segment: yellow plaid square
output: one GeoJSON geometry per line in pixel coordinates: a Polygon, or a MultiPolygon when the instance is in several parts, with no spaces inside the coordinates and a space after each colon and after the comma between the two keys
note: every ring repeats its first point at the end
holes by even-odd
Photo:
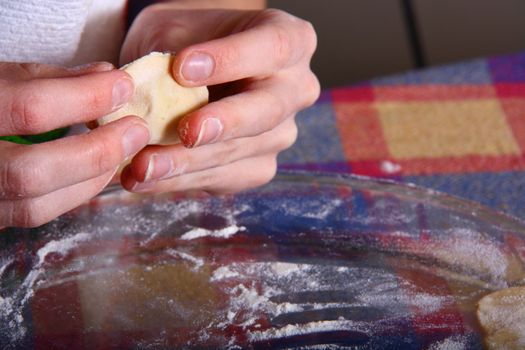
{"type": "Polygon", "coordinates": [[[400,102],[380,102],[376,104],[386,143],[390,153],[394,158],[401,159],[455,157],[470,155],[492,156],[505,155],[520,155],[520,149],[506,120],[504,112],[498,100],[494,99],[484,99],[482,100],[450,101],[400,102]]]}

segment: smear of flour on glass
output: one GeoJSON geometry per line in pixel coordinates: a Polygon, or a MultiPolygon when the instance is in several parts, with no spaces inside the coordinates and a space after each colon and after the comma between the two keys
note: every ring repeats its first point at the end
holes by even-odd
{"type": "MultiPolygon", "coordinates": [[[[146,245],[159,236],[167,226],[182,220],[187,216],[202,210],[202,205],[197,202],[184,202],[180,203],[167,203],[155,203],[153,206],[155,213],[163,213],[166,217],[161,220],[155,217],[150,217],[147,215],[141,215],[131,216],[135,222],[134,223],[132,232],[144,232],[147,237],[145,240],[140,243],[142,246],[146,245]]],[[[130,214],[122,214],[126,216],[130,214]]]]}
{"type": "Polygon", "coordinates": [[[49,241],[45,246],[38,250],[37,255],[40,258],[36,266],[37,267],[41,266],[45,260],[46,256],[50,253],[59,253],[63,254],[74,248],[78,246],[79,243],[88,240],[91,236],[87,233],[78,233],[76,235],[59,240],[49,241]]]}
{"type": "MultiPolygon", "coordinates": [[[[371,268],[358,268],[333,265],[321,265],[286,262],[247,262],[232,264],[218,267],[212,274],[210,281],[215,283],[230,297],[221,322],[214,325],[220,329],[225,329],[232,324],[247,329],[250,341],[255,341],[302,334],[338,330],[351,330],[374,333],[374,322],[361,321],[357,322],[341,318],[337,320],[308,320],[307,313],[302,324],[291,324],[281,327],[276,326],[265,330],[257,330],[258,321],[267,317],[271,319],[288,314],[299,314],[307,311],[340,309],[358,307],[370,307],[374,309],[390,309],[389,317],[408,317],[415,306],[422,313],[435,312],[445,305],[454,301],[447,296],[439,296],[418,292],[410,288],[410,282],[402,280],[392,273],[371,268]],[[309,293],[309,298],[299,297],[303,293],[309,293]]],[[[237,339],[232,339],[230,343],[235,344],[237,339]]]]}
{"type": "MultiPolygon", "coordinates": [[[[78,233],[76,235],[59,240],[50,241],[37,251],[36,256],[39,258],[35,265],[25,278],[18,289],[8,296],[0,297],[0,333],[8,337],[11,343],[15,343],[21,339],[26,335],[27,330],[24,324],[24,319],[22,313],[24,307],[27,303],[34,293],[34,287],[40,277],[44,271],[43,264],[47,256],[51,253],[65,254],[70,250],[78,246],[78,244],[89,239],[90,235],[86,233],[78,233]]],[[[6,268],[12,262],[8,262],[0,267],[0,276],[1,278],[6,268]]]]}
{"type": "Polygon", "coordinates": [[[334,199],[329,199],[321,198],[323,199],[309,201],[308,203],[303,203],[291,202],[286,204],[285,208],[287,215],[298,216],[306,218],[317,219],[321,220],[325,219],[334,212],[334,210],[343,204],[343,200],[338,198],[334,199]]]}
{"type": "Polygon", "coordinates": [[[310,322],[303,324],[287,325],[280,328],[273,328],[263,331],[252,331],[248,332],[248,336],[251,341],[255,341],[264,340],[287,337],[303,334],[315,333],[319,332],[338,331],[351,330],[360,331],[365,333],[369,330],[367,326],[360,322],[356,322],[342,319],[343,320],[333,320],[310,322]]]}
{"type": "Polygon", "coordinates": [[[168,249],[167,248],[166,253],[172,256],[186,260],[194,264],[194,270],[198,270],[200,268],[205,264],[204,259],[200,258],[198,258],[190,254],[174,249],[168,249]]]}
{"type": "Polygon", "coordinates": [[[240,276],[239,275],[239,273],[234,271],[230,270],[228,266],[221,266],[214,271],[211,278],[210,279],[212,282],[240,276]]]}
{"type": "Polygon", "coordinates": [[[240,231],[244,231],[246,228],[242,226],[238,226],[234,224],[219,230],[210,230],[202,228],[196,228],[189,231],[182,235],[180,239],[187,240],[191,240],[199,238],[206,237],[222,238],[226,239],[234,235],[240,231]]]}
{"type": "Polygon", "coordinates": [[[450,265],[460,267],[468,267],[474,274],[489,277],[498,287],[507,288],[505,277],[508,269],[511,263],[507,255],[492,239],[477,231],[466,228],[455,228],[444,231],[446,232],[439,231],[439,235],[447,238],[441,240],[437,239],[418,245],[408,247],[401,245],[400,250],[412,253],[422,257],[429,256],[450,265]]]}
{"type": "Polygon", "coordinates": [[[467,349],[468,341],[469,341],[468,336],[453,336],[434,343],[427,350],[463,350],[467,349]]]}

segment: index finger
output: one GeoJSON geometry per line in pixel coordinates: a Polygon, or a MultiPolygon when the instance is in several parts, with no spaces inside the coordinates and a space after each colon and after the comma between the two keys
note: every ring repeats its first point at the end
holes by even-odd
{"type": "Polygon", "coordinates": [[[0,80],[0,135],[34,134],[65,126],[88,121],[96,119],[122,106],[133,94],[133,82],[127,73],[119,70],[70,77],[37,79],[17,81],[0,80]]]}
{"type": "Polygon", "coordinates": [[[250,77],[262,77],[274,74],[280,70],[293,65],[300,61],[305,56],[311,56],[316,46],[316,35],[310,23],[278,10],[268,10],[257,13],[251,20],[249,29],[215,40],[190,46],[176,55],[173,67],[173,73],[176,80],[183,85],[189,86],[212,85],[238,80],[250,77]]]}

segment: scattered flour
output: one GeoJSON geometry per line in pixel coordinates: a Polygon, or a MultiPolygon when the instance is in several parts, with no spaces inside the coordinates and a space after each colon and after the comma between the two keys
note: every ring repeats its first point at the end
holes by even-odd
{"type": "Polygon", "coordinates": [[[466,350],[467,348],[468,340],[469,340],[467,336],[452,336],[454,337],[447,338],[441,341],[439,341],[431,345],[428,349],[429,350],[466,350]]]}
{"type": "Polygon", "coordinates": [[[326,219],[337,208],[343,204],[343,200],[338,198],[332,199],[334,198],[327,199],[321,198],[321,199],[309,201],[308,205],[305,203],[300,203],[294,202],[288,203],[285,207],[287,214],[289,215],[321,220],[326,219]]]}
{"type": "Polygon", "coordinates": [[[392,174],[400,172],[402,168],[401,165],[395,163],[391,161],[385,160],[380,163],[380,168],[383,172],[388,174],[392,174]]]}
{"type": "MultiPolygon", "coordinates": [[[[332,331],[349,330],[363,332],[372,337],[380,331],[374,320],[353,321],[343,318],[330,320],[308,319],[313,314],[322,315],[324,310],[330,313],[336,308],[345,316],[344,309],[365,308],[377,311],[381,320],[411,317],[416,309],[419,314],[436,312],[454,302],[454,297],[425,293],[397,274],[381,268],[282,262],[237,262],[222,266],[217,266],[209,278],[216,290],[227,297],[224,307],[219,310],[218,317],[199,333],[200,340],[204,341],[214,336],[214,332],[228,330],[232,325],[246,330],[249,341],[260,341],[303,334],[332,331]],[[261,320],[274,320],[279,318],[279,323],[268,325],[261,320]]],[[[504,251],[482,234],[463,229],[441,234],[446,238],[443,242],[433,238],[423,244],[405,246],[411,237],[416,241],[420,232],[411,233],[400,230],[389,235],[399,240],[399,246],[394,246],[393,251],[428,257],[456,266],[476,266],[478,272],[501,277],[505,275],[509,264],[504,251]]],[[[91,238],[86,232],[77,234],[60,240],[50,241],[37,252],[33,268],[27,275],[15,293],[0,296],[0,332],[12,337],[13,342],[24,337],[26,333],[22,311],[33,294],[34,288],[45,275],[46,259],[51,253],[64,254],[91,238]]],[[[129,218],[129,227],[122,227],[122,233],[143,234],[142,243],[146,244],[163,232],[166,227],[193,213],[202,212],[203,206],[193,201],[186,205],[153,204],[152,215],[148,217],[134,216],[130,209],[117,208],[122,215],[116,215],[112,212],[102,214],[129,218]]],[[[236,212],[228,212],[225,217],[228,226],[218,230],[210,230],[198,227],[184,233],[179,239],[190,240],[207,237],[228,239],[246,228],[236,224],[235,215],[252,208],[245,205],[236,212]]],[[[288,215],[300,215],[307,218],[326,219],[343,201],[322,199],[312,200],[306,214],[303,203],[292,203],[286,209],[288,215]]],[[[372,209],[388,213],[388,217],[377,216],[384,222],[397,224],[413,222],[414,218],[401,211],[392,209],[392,204],[385,200],[372,209]]],[[[195,272],[209,262],[203,258],[178,249],[166,249],[167,254],[191,263],[195,272]]],[[[463,350],[468,339],[460,337],[451,337],[433,344],[428,350],[463,350]]],[[[399,165],[387,161],[380,165],[383,171],[395,173],[401,170],[399,165]]],[[[128,225],[128,221],[95,231],[99,234],[128,225]]],[[[13,261],[6,260],[0,263],[0,278],[13,261]]],[[[356,217],[357,221],[365,225],[376,216],[356,217]]],[[[239,340],[234,336],[226,341],[235,349],[239,340]]]]}
{"type": "Polygon", "coordinates": [[[6,269],[13,263],[14,259],[10,258],[12,259],[7,259],[4,261],[0,262],[0,278],[2,277],[6,269]]]}
{"type": "Polygon", "coordinates": [[[194,264],[194,270],[198,270],[199,269],[205,264],[204,259],[195,257],[193,255],[174,249],[166,249],[166,253],[175,257],[183,259],[188,261],[194,264]]]}
{"type": "Polygon", "coordinates": [[[497,286],[503,288],[507,286],[505,281],[508,270],[511,264],[507,254],[499,248],[499,244],[477,231],[465,228],[454,228],[444,231],[441,235],[445,238],[441,240],[435,239],[416,245],[407,245],[405,241],[400,241],[398,250],[411,253],[421,257],[430,257],[448,265],[458,268],[468,267],[475,276],[484,276],[497,286]]]}
{"type": "Polygon", "coordinates": [[[38,250],[37,255],[39,259],[36,266],[37,268],[41,266],[44,262],[47,255],[51,253],[60,253],[62,254],[78,246],[79,243],[89,240],[92,237],[87,233],[78,233],[76,235],[59,240],[54,240],[49,242],[44,246],[38,250]]]}
{"type": "MultiPolygon", "coordinates": [[[[305,313],[303,323],[257,330],[259,320],[268,318],[272,320],[283,315],[315,311],[369,307],[373,309],[389,310],[388,317],[410,317],[414,307],[422,314],[434,312],[455,301],[450,297],[432,295],[421,292],[415,292],[415,288],[410,289],[411,284],[392,273],[371,268],[361,268],[333,265],[317,265],[286,262],[244,262],[218,267],[212,274],[210,280],[229,297],[228,305],[223,312],[222,321],[213,325],[221,330],[233,325],[246,329],[250,341],[258,341],[309,333],[340,330],[361,331],[371,335],[376,331],[374,321],[351,321],[341,317],[337,320],[309,320],[305,313]],[[308,298],[301,297],[302,293],[310,293],[308,298]],[[224,284],[220,281],[229,281],[224,284]]],[[[236,344],[236,339],[231,339],[230,344],[236,344]]]]}
{"type": "MultiPolygon", "coordinates": [[[[42,266],[47,256],[51,253],[56,253],[65,254],[70,250],[78,246],[79,243],[87,240],[91,237],[86,233],[77,233],[79,234],[59,240],[50,241],[37,251],[36,256],[39,258],[35,265],[29,272],[17,290],[8,296],[0,296],[0,334],[9,337],[11,343],[15,343],[26,335],[27,331],[22,313],[25,306],[34,293],[34,287],[45,270],[42,266]]],[[[2,276],[6,268],[13,262],[8,260],[0,269],[0,277],[2,276]]]]}
{"type": "Polygon", "coordinates": [[[282,262],[276,262],[272,264],[271,264],[270,268],[275,274],[275,275],[284,277],[290,275],[290,274],[300,272],[305,267],[298,264],[282,262]]]}
{"type": "Polygon", "coordinates": [[[211,281],[213,282],[230,278],[237,277],[239,276],[239,273],[230,270],[228,266],[221,266],[214,271],[210,280],[211,281]]]}
{"type": "Polygon", "coordinates": [[[247,228],[240,226],[240,227],[234,224],[219,230],[210,230],[202,228],[196,228],[189,231],[182,235],[181,238],[183,240],[191,240],[204,237],[224,238],[225,239],[229,238],[234,235],[240,231],[243,231],[247,228]]]}
{"type": "Polygon", "coordinates": [[[273,328],[263,331],[249,331],[248,334],[250,341],[257,341],[280,338],[312,333],[347,330],[351,330],[365,332],[369,332],[369,327],[361,322],[356,322],[348,320],[330,320],[324,321],[310,322],[302,324],[287,325],[281,328],[273,328]]]}

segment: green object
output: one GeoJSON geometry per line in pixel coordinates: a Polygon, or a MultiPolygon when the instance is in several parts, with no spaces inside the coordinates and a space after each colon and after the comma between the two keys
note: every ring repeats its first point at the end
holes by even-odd
{"type": "Polygon", "coordinates": [[[0,136],[0,141],[7,141],[20,144],[32,144],[31,142],[19,136],[0,136]]]}
{"type": "Polygon", "coordinates": [[[0,136],[0,140],[11,142],[19,144],[33,144],[46,142],[54,140],[62,137],[68,132],[69,128],[59,128],[61,129],[56,129],[48,132],[36,135],[11,136],[0,136]]]}

